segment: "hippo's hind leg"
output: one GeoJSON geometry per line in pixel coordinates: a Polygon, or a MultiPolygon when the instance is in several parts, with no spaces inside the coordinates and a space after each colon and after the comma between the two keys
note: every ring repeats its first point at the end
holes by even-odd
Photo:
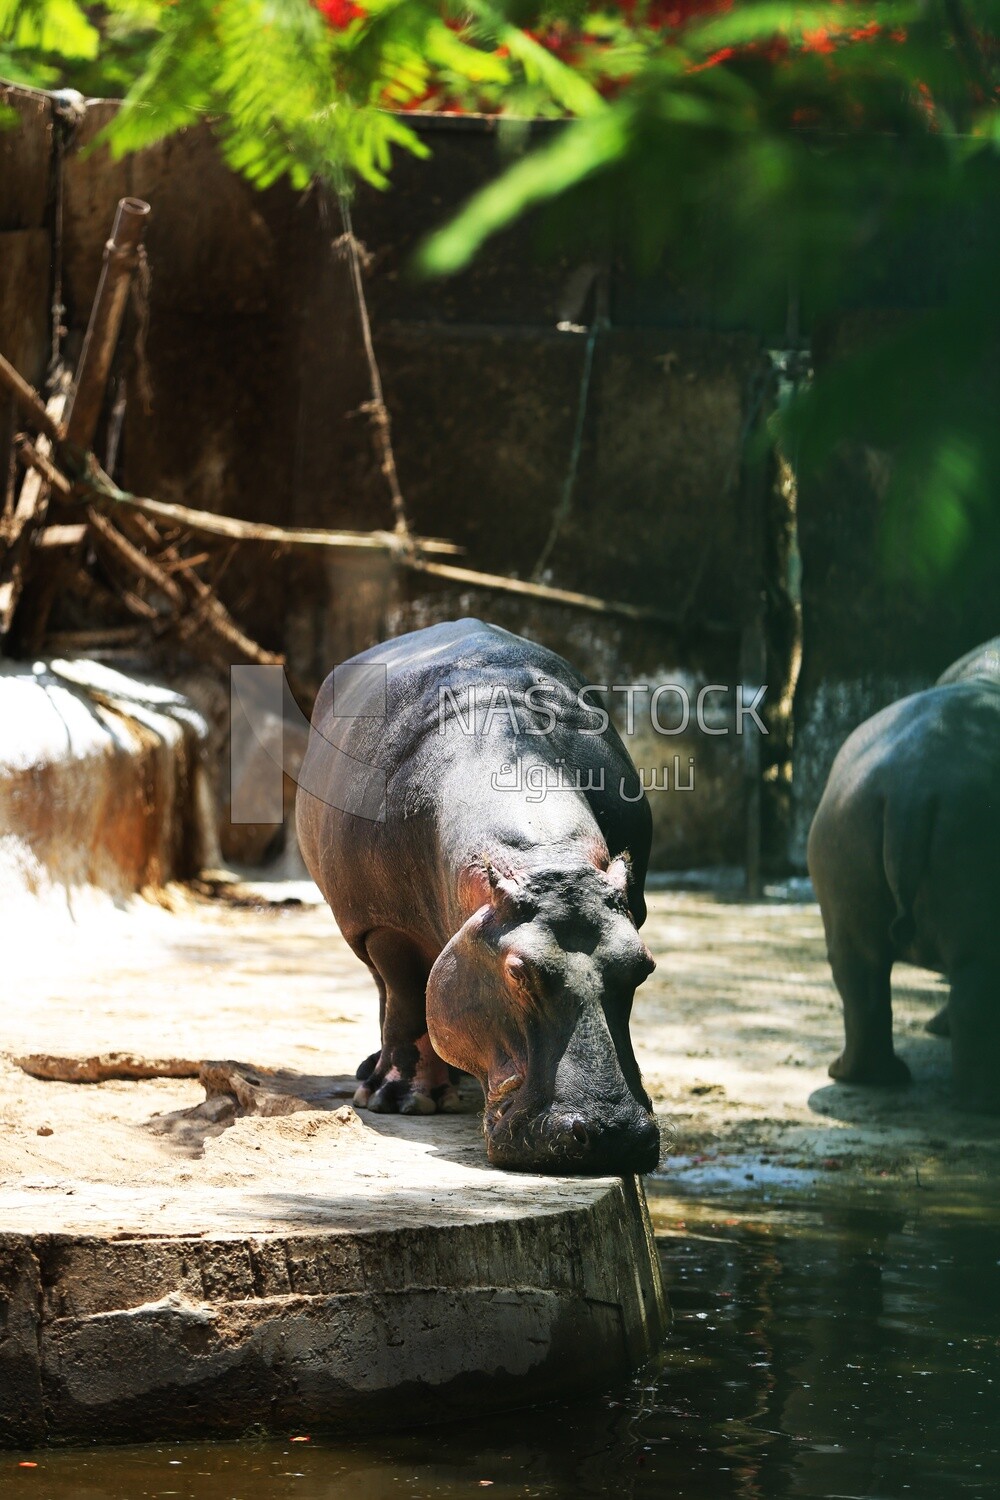
{"type": "Polygon", "coordinates": [[[926,1022],[925,1027],[926,1032],[936,1037],[947,1038],[951,1036],[951,1025],[949,1007],[947,1003],[926,1022]]]}
{"type": "Polygon", "coordinates": [[[956,969],[951,978],[951,992],[948,1008],[952,1046],[952,1075],[955,1104],[960,1109],[993,1114],[1000,1113],[1000,963],[970,960],[956,969]]]}
{"type": "Polygon", "coordinates": [[[364,1061],[358,1069],[359,1086],[353,1098],[357,1106],[384,1113],[432,1113],[459,1109],[459,1097],[446,1064],[435,1054],[426,1030],[425,991],[430,966],[407,936],[388,929],[377,929],[365,938],[366,959],[375,976],[380,991],[381,1050],[364,1061]]]}
{"type": "Polygon", "coordinates": [[[842,1000],[845,1030],[845,1049],[829,1068],[829,1075],[838,1081],[858,1084],[899,1086],[910,1082],[909,1068],[894,1052],[892,1038],[891,981],[892,955],[888,949],[875,953],[869,953],[841,938],[830,942],[829,953],[834,980],[842,1000]]]}

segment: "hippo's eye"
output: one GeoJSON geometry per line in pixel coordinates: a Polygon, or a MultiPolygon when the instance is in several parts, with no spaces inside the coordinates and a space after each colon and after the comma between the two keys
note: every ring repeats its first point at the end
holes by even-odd
{"type": "Polygon", "coordinates": [[[508,986],[515,998],[522,1007],[533,1010],[537,1008],[539,999],[537,979],[532,967],[521,953],[511,952],[505,958],[503,964],[503,973],[508,986]]]}

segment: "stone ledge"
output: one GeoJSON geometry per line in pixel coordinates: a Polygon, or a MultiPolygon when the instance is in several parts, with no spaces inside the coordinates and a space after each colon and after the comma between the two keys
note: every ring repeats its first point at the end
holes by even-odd
{"type": "MultiPolygon", "coordinates": [[[[0,1440],[5,1446],[237,1435],[251,1429],[388,1427],[557,1398],[604,1387],[653,1357],[666,1327],[666,1311],[642,1188],[634,1179],[521,1179],[480,1168],[495,1181],[488,1217],[468,1209],[466,1223],[407,1223],[396,1210],[385,1229],[331,1223],[322,1231],[188,1235],[59,1232],[59,1205],[49,1193],[28,1217],[51,1219],[54,1232],[13,1232],[6,1226],[26,1214],[0,1199],[0,1440]],[[505,1180],[518,1185],[503,1207],[505,1180]]],[[[424,1202],[455,1193],[427,1176],[424,1202]]],[[[367,1204],[369,1223],[380,1214],[375,1196],[367,1204]]],[[[454,1121],[477,1135],[475,1120],[454,1121]]]]}
{"type": "Polygon", "coordinates": [[[201,750],[208,729],[189,701],[160,684],[83,660],[73,661],[0,662],[0,895],[7,901],[90,888],[118,898],[196,873],[203,864],[218,864],[214,819],[201,750]]]}
{"type": "Polygon", "coordinates": [[[352,1109],[353,1065],[378,1029],[370,978],[317,905],[247,911],[204,902],[171,912],[139,902],[71,923],[46,916],[14,925],[5,956],[19,1002],[6,1015],[0,1074],[0,1446],[237,1435],[252,1429],[357,1432],[522,1405],[610,1385],[656,1353],[667,1318],[642,1187],[634,1180],[534,1176],[494,1170],[486,1159],[476,1086],[467,1086],[468,1113],[427,1117],[380,1116],[352,1109]],[[271,1060],[269,1066],[218,1060],[233,1055],[271,1060]]]}

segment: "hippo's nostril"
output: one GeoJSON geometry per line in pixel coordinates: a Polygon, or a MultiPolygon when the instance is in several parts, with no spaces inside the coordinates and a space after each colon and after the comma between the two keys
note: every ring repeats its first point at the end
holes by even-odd
{"type": "Polygon", "coordinates": [[[588,1133],[581,1119],[575,1119],[572,1124],[571,1131],[573,1137],[580,1145],[585,1147],[588,1143],[589,1138],[588,1133]]]}

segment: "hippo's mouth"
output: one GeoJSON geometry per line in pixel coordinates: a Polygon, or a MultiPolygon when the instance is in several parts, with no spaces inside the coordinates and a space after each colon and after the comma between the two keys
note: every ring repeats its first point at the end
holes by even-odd
{"type": "Polygon", "coordinates": [[[508,1170],[555,1174],[621,1175],[652,1172],[659,1163],[660,1135],[653,1115],[630,1099],[610,1120],[599,1120],[586,1110],[551,1104],[533,1108],[525,1097],[524,1078],[514,1074],[490,1093],[484,1117],[484,1132],[490,1163],[508,1170]]]}

